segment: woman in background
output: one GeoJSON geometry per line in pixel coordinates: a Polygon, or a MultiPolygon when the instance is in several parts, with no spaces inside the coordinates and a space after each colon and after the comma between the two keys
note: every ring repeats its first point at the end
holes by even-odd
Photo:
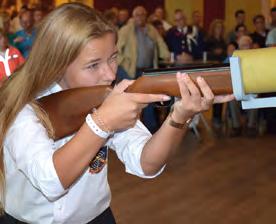
{"type": "MultiPolygon", "coordinates": [[[[224,37],[224,24],[222,20],[216,19],[211,23],[205,45],[206,47],[207,54],[208,60],[217,62],[222,63],[223,61],[226,57],[226,43],[224,37]]],[[[212,125],[214,130],[218,137],[221,135],[222,131],[221,132],[222,124],[222,104],[216,104],[218,105],[213,105],[213,110],[212,125]]]]}

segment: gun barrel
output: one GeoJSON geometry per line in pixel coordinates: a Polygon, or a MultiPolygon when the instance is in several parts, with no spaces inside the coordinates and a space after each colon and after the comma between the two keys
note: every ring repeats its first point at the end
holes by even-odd
{"type": "Polygon", "coordinates": [[[178,85],[176,79],[176,72],[180,71],[187,73],[197,86],[196,78],[200,76],[205,79],[208,84],[215,95],[228,94],[233,93],[230,69],[228,66],[219,66],[221,67],[197,68],[191,68],[181,69],[181,68],[166,70],[152,70],[148,73],[146,72],[131,85],[127,90],[127,92],[132,92],[162,94],[166,94],[172,96],[180,97],[180,93],[178,85]]]}

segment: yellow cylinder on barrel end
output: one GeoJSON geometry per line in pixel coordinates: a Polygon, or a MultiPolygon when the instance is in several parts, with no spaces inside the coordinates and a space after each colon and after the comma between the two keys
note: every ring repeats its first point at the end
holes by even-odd
{"type": "Polygon", "coordinates": [[[250,94],[250,93],[254,94],[261,93],[276,92],[276,47],[270,47],[272,48],[267,48],[244,50],[238,50],[234,52],[233,56],[240,58],[240,65],[243,82],[244,90],[246,94],[250,94]]]}

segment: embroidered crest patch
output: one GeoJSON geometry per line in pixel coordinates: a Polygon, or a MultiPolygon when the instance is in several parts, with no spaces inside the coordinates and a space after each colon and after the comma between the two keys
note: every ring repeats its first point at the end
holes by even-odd
{"type": "Polygon", "coordinates": [[[108,148],[106,145],[104,148],[103,146],[92,160],[89,165],[89,172],[92,174],[99,173],[103,168],[107,162],[107,158],[108,148]]]}

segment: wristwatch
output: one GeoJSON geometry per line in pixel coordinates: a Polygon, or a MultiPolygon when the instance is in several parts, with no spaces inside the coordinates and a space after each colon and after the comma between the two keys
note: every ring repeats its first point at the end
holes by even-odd
{"type": "Polygon", "coordinates": [[[192,118],[190,118],[184,123],[178,123],[173,120],[172,115],[172,111],[169,115],[169,125],[175,128],[182,129],[183,129],[187,128],[192,121],[192,118]]]}

